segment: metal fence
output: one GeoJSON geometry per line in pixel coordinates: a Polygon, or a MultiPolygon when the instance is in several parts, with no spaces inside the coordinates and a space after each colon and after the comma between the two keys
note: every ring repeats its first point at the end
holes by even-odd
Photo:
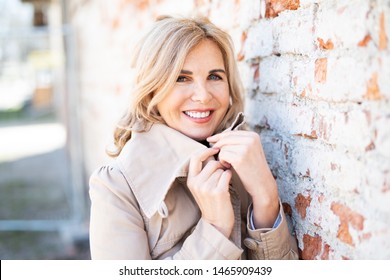
{"type": "MultiPolygon", "coordinates": [[[[12,118],[24,113],[24,120],[36,119],[45,118],[40,116],[54,115],[54,119],[64,128],[65,136],[61,166],[65,175],[61,177],[61,191],[54,198],[51,205],[49,192],[53,191],[54,185],[45,189],[37,189],[42,197],[45,202],[47,212],[53,211],[59,215],[46,215],[42,218],[34,215],[17,215],[10,210],[0,212],[0,231],[70,231],[80,232],[79,228],[87,222],[86,182],[84,172],[82,141],[79,110],[81,102],[78,92],[78,69],[75,34],[70,27],[65,25],[55,30],[47,28],[16,29],[9,32],[0,33],[0,116],[11,116],[8,120],[0,122],[0,140],[2,136],[1,124],[9,128],[12,124],[12,118]],[[62,206],[67,209],[61,213],[56,207],[62,206]]],[[[4,187],[6,177],[10,175],[8,171],[12,169],[9,165],[13,160],[5,159],[2,163],[0,154],[0,167],[5,168],[4,178],[0,178],[0,197],[9,204],[8,210],[13,207],[11,199],[15,198],[18,186],[4,187]],[[6,192],[13,192],[13,198],[6,192]]],[[[42,167],[37,170],[38,174],[31,170],[17,171],[20,177],[24,173],[33,174],[38,180],[34,185],[39,186],[40,172],[47,174],[53,173],[56,167],[52,166],[42,158],[42,167]]],[[[33,205],[35,200],[26,197],[24,201],[24,207],[28,204],[31,209],[39,209],[39,205],[33,205]]],[[[28,143],[32,135],[23,135],[24,143],[28,143]]],[[[10,143],[20,147],[24,144],[10,143]]],[[[17,127],[22,121],[15,122],[17,127]]],[[[3,133],[3,138],[10,136],[3,133]]],[[[28,182],[24,189],[29,189],[28,182]]],[[[18,164],[14,161],[13,168],[18,164]]]]}

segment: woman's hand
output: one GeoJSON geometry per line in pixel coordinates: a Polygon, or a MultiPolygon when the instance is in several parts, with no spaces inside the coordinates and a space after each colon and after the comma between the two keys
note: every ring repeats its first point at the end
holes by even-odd
{"type": "Polygon", "coordinates": [[[220,148],[219,159],[220,163],[226,168],[233,167],[240,178],[246,190],[252,198],[253,206],[254,221],[256,228],[272,227],[277,217],[279,210],[279,202],[277,186],[276,182],[270,170],[266,160],[258,133],[247,131],[227,131],[207,138],[208,142],[213,144],[213,148],[220,148]]]}
{"type": "Polygon", "coordinates": [[[213,156],[219,152],[219,149],[215,148],[211,148],[194,155],[190,160],[187,184],[197,203],[202,213],[202,218],[215,227],[228,238],[230,235],[234,225],[234,213],[230,198],[229,188],[229,184],[232,174],[230,170],[226,170],[220,162],[213,159],[213,156]]]}

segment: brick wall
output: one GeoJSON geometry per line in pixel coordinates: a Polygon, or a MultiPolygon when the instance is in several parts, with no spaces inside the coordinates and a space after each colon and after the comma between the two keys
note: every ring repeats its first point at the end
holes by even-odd
{"type": "Polygon", "coordinates": [[[390,0],[232,0],[222,1],[200,0],[174,1],[165,0],[113,1],[75,1],[70,1],[69,10],[71,22],[77,32],[79,53],[81,104],[87,172],[91,171],[107,159],[104,155],[104,147],[109,142],[113,126],[124,109],[128,96],[131,72],[128,61],[132,42],[138,38],[140,31],[151,23],[156,15],[165,14],[189,15],[194,12],[209,16],[212,21],[229,32],[233,38],[246,91],[246,114],[250,126],[260,134],[269,163],[277,180],[281,197],[291,228],[296,236],[302,259],[390,259],[390,28],[390,0]]]}

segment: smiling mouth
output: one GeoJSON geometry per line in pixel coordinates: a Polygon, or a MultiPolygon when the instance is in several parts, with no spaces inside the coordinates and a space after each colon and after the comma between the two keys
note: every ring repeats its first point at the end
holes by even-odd
{"type": "Polygon", "coordinates": [[[190,117],[196,119],[204,119],[210,116],[212,112],[213,111],[201,111],[203,112],[195,111],[184,111],[184,115],[185,114],[190,117]]]}

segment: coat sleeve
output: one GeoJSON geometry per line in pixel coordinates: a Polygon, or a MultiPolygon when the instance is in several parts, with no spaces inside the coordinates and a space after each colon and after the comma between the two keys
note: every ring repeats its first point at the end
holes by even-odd
{"type": "Polygon", "coordinates": [[[104,166],[93,173],[89,183],[90,187],[89,191],[91,202],[90,225],[90,247],[92,259],[114,259],[118,260],[135,259],[151,259],[149,252],[149,247],[146,233],[144,229],[143,219],[140,213],[139,207],[134,197],[131,196],[131,191],[125,179],[120,171],[110,166],[104,166]]]}
{"type": "MultiPolygon", "coordinates": [[[[90,188],[89,192],[91,201],[90,228],[90,237],[91,259],[108,259],[125,260],[133,259],[137,260],[146,259],[151,259],[148,237],[138,203],[122,173],[117,168],[109,166],[104,166],[93,173],[90,179],[90,188]]],[[[192,232],[187,237],[178,251],[173,254],[164,255],[163,259],[192,259],[196,260],[207,259],[239,259],[242,253],[242,249],[238,247],[215,228],[201,218],[192,232]]]]}
{"type": "Polygon", "coordinates": [[[276,228],[256,229],[252,229],[250,225],[250,220],[251,204],[248,208],[247,217],[247,232],[249,237],[245,238],[244,244],[248,249],[248,258],[251,259],[289,260],[287,259],[298,260],[298,251],[295,238],[290,234],[284,212],[280,202],[280,210],[279,215],[281,216],[281,220],[279,224],[276,228]]]}
{"type": "Polygon", "coordinates": [[[187,237],[181,249],[173,257],[173,259],[182,260],[238,260],[241,256],[243,250],[237,247],[233,242],[228,239],[213,226],[205,221],[201,218],[191,235],[187,237]]]}

